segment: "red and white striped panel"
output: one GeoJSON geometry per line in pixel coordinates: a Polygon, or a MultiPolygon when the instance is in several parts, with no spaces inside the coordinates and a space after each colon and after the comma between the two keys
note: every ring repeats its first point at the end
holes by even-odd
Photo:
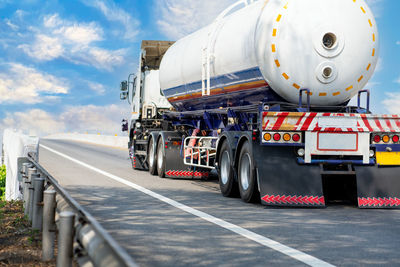
{"type": "Polygon", "coordinates": [[[359,114],[327,113],[310,113],[288,112],[263,112],[262,116],[263,128],[264,131],[302,131],[325,132],[400,132],[400,115],[381,115],[359,114]]]}

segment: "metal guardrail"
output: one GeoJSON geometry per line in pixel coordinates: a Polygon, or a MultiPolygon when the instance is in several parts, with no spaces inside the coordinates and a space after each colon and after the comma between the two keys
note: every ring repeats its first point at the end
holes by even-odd
{"type": "Polygon", "coordinates": [[[32,229],[42,230],[42,261],[48,261],[54,258],[54,247],[56,235],[57,235],[58,250],[57,257],[57,266],[71,266],[74,257],[80,266],[137,266],[133,260],[86,210],[80,206],[39,163],[34,159],[35,155],[30,154],[28,157],[18,158],[19,180],[22,185],[22,189],[24,200],[24,211],[32,225],[32,229]]]}

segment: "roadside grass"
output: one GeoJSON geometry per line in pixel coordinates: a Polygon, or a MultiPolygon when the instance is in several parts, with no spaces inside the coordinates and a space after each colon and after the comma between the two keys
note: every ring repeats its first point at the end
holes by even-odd
{"type": "Polygon", "coordinates": [[[5,198],[5,190],[6,174],[6,169],[5,165],[2,165],[0,168],[0,200],[4,200],[5,198]]]}
{"type": "Polygon", "coordinates": [[[23,201],[5,201],[5,183],[6,169],[4,165],[0,167],[0,266],[51,266],[55,266],[55,260],[44,262],[41,261],[41,233],[37,230],[32,230],[28,219],[23,210],[23,201]]]}

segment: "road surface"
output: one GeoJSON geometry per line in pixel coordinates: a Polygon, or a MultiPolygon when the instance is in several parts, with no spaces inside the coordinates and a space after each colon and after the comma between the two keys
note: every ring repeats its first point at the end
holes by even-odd
{"type": "Polygon", "coordinates": [[[225,198],[220,194],[217,181],[204,181],[161,179],[146,172],[132,170],[127,150],[67,141],[41,140],[40,154],[40,162],[70,193],[84,207],[94,216],[111,235],[134,259],[141,266],[305,266],[309,265],[364,266],[400,266],[400,210],[361,210],[351,205],[334,205],[324,209],[273,208],[255,204],[247,204],[236,198],[225,198]]]}

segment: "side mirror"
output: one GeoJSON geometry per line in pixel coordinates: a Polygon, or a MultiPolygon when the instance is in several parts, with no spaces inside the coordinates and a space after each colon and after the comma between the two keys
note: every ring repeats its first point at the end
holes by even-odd
{"type": "Polygon", "coordinates": [[[122,100],[126,100],[128,97],[128,92],[126,91],[124,91],[120,93],[120,99],[122,100]]]}
{"type": "Polygon", "coordinates": [[[124,119],[123,119],[121,124],[122,128],[122,130],[121,128],[122,132],[127,132],[128,130],[128,121],[124,119]]]}
{"type": "Polygon", "coordinates": [[[124,92],[128,91],[128,82],[126,81],[122,81],[120,85],[120,89],[123,93],[124,92]]]}

